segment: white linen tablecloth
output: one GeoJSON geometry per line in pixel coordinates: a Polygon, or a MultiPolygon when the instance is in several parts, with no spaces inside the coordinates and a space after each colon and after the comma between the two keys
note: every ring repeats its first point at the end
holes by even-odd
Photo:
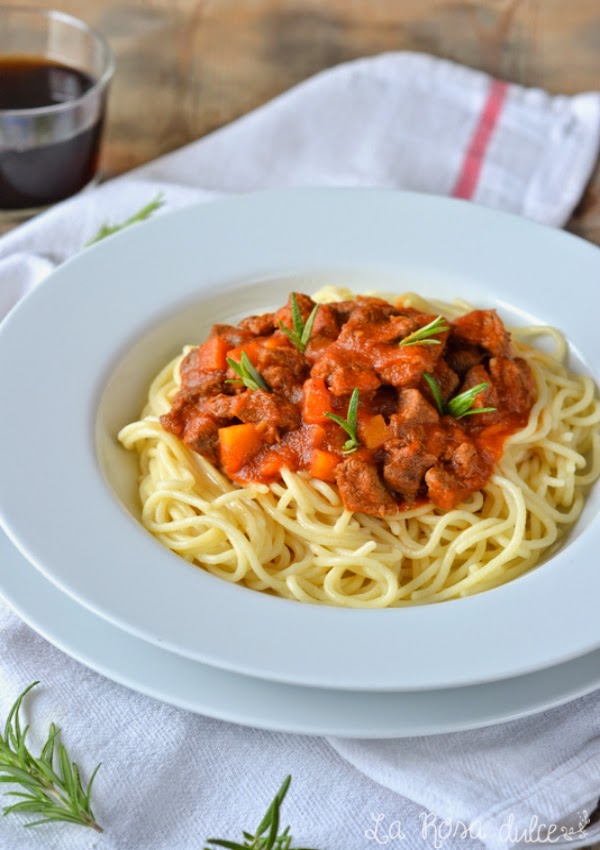
{"type": "MultiPolygon", "coordinates": [[[[329,850],[361,850],[383,844],[408,850],[435,847],[471,849],[532,846],[547,826],[553,829],[542,843],[555,847],[582,847],[600,837],[599,829],[585,824],[600,795],[600,697],[597,693],[531,718],[476,731],[397,741],[328,740],[248,729],[169,707],[118,686],[70,659],[41,639],[0,601],[0,704],[3,717],[22,688],[35,678],[43,681],[30,702],[37,730],[56,719],[71,754],[86,769],[103,762],[94,793],[96,815],[107,831],[101,835],[71,825],[51,825],[27,832],[16,815],[0,822],[0,850],[199,850],[210,834],[240,841],[242,828],[255,827],[286,773],[295,777],[282,816],[291,825],[296,845],[329,850]],[[561,839],[560,826],[572,829],[571,840],[561,839]]],[[[597,157],[600,135],[600,95],[591,93],[566,98],[510,85],[455,64],[418,54],[387,54],[341,65],[316,76],[218,132],[57,207],[0,239],[0,318],[59,263],[80,249],[103,222],[124,220],[161,190],[166,210],[222,194],[286,186],[378,186],[452,195],[527,216],[549,225],[562,226],[579,199],[597,157]]]]}

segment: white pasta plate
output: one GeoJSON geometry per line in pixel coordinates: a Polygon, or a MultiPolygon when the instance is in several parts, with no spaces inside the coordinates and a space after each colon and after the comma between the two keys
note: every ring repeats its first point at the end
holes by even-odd
{"type": "Polygon", "coordinates": [[[51,584],[19,554],[0,530],[0,581],[3,596],[16,613],[42,636],[80,662],[119,683],[167,703],[201,714],[255,727],[307,734],[368,738],[390,738],[441,733],[486,726],[527,716],[585,695],[600,685],[600,650],[571,661],[524,676],[470,687],[430,691],[372,692],[352,692],[294,686],[243,676],[184,658],[133,636],[90,612],[51,584]]]}
{"type": "Polygon", "coordinates": [[[212,576],[162,547],[139,523],[136,456],[124,450],[115,437],[123,426],[139,416],[151,378],[187,343],[201,343],[213,322],[232,321],[282,305],[290,291],[313,292],[326,283],[361,291],[415,292],[448,302],[458,297],[482,308],[496,308],[508,325],[547,324],[559,327],[570,342],[571,367],[599,379],[600,335],[597,331],[599,250],[571,236],[459,201],[375,190],[294,190],[245,196],[181,210],[109,238],[67,262],[11,313],[0,328],[2,475],[0,479],[0,516],[4,529],[21,551],[46,577],[81,604],[122,629],[171,652],[230,671],[284,683],[348,690],[413,690],[447,688],[511,678],[565,662],[600,647],[600,624],[597,616],[600,491],[595,486],[588,495],[582,515],[561,547],[535,569],[493,590],[439,604],[365,611],[304,604],[250,590],[212,576]]]}

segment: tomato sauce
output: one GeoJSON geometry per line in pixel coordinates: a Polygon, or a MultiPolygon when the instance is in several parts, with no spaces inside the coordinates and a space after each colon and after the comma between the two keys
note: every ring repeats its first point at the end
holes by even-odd
{"type": "Polygon", "coordinates": [[[383,517],[428,502],[449,510],[485,485],[502,453],[505,438],[526,424],[536,395],[532,371],[524,359],[514,356],[509,335],[495,311],[474,310],[451,323],[444,318],[374,298],[359,296],[353,301],[316,305],[309,296],[293,293],[287,305],[274,313],[248,317],[235,326],[215,325],[207,341],[191,351],[181,364],[181,386],[168,413],[161,417],[162,426],[219,467],[234,481],[271,483],[280,479],[282,469],[308,472],[312,477],[337,484],[346,509],[383,517]]]}

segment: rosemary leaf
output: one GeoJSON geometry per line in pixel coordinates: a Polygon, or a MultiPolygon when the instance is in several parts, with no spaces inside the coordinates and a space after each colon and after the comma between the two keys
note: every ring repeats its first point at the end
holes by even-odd
{"type": "Polygon", "coordinates": [[[357,418],[359,402],[359,389],[355,388],[351,396],[348,408],[347,418],[345,419],[336,414],[330,413],[324,415],[335,422],[348,434],[349,438],[343,445],[342,450],[343,454],[350,454],[356,451],[360,445],[357,434],[357,418]]]}
{"type": "Polygon", "coordinates": [[[445,415],[445,407],[443,398],[438,384],[435,378],[430,374],[424,371],[423,377],[429,386],[433,395],[440,416],[445,415]]]}
{"type": "Polygon", "coordinates": [[[123,222],[114,225],[107,223],[103,224],[92,238],[84,244],[84,248],[91,246],[99,241],[134,224],[142,222],[151,217],[153,213],[164,205],[163,193],[160,193],[143,207],[123,222]]]}
{"type": "MultiPolygon", "coordinates": [[[[237,375],[238,373],[240,380],[236,383],[241,383],[249,389],[254,390],[262,390],[266,392],[272,392],[271,388],[267,382],[260,374],[251,362],[246,351],[242,351],[239,363],[231,358],[225,358],[228,364],[237,375]]],[[[230,380],[226,382],[236,382],[230,380]]]]}
{"type": "Polygon", "coordinates": [[[303,354],[310,339],[314,322],[319,308],[319,304],[314,306],[306,322],[303,322],[301,312],[297,301],[296,294],[292,292],[291,297],[292,329],[288,328],[281,320],[278,324],[280,329],[298,349],[303,354]]]}
{"type": "Polygon", "coordinates": [[[303,322],[300,309],[297,301],[296,294],[292,292],[291,297],[291,307],[293,326],[294,334],[300,336],[303,330],[303,322]]]}
{"type": "Polygon", "coordinates": [[[207,838],[207,844],[212,846],[206,846],[203,850],[212,850],[216,847],[226,848],[226,850],[303,850],[302,848],[291,848],[292,838],[289,825],[279,835],[280,809],[291,783],[291,776],[287,776],[268,808],[254,834],[247,831],[243,831],[244,843],[218,838],[207,838]]]}
{"type": "Polygon", "coordinates": [[[497,411],[495,407],[472,407],[474,401],[478,394],[483,391],[489,386],[489,382],[483,382],[470,389],[463,392],[453,398],[446,403],[444,401],[437,381],[431,374],[424,372],[423,377],[432,391],[440,417],[447,414],[459,419],[469,415],[473,415],[497,411]]]}
{"type": "Polygon", "coordinates": [[[300,350],[303,354],[311,336],[314,323],[319,307],[319,305],[315,305],[312,310],[305,324],[300,338],[301,346],[300,350]]]}
{"type": "Polygon", "coordinates": [[[491,407],[483,408],[476,408],[472,407],[473,403],[477,396],[489,386],[489,382],[483,382],[456,396],[448,402],[447,407],[449,414],[458,419],[464,416],[496,411],[496,408],[491,407]]]}
{"type": "Polygon", "coordinates": [[[483,407],[481,408],[473,408],[466,411],[455,417],[458,419],[467,416],[486,413],[490,412],[494,412],[498,409],[495,407],[483,407]]]}
{"type": "Polygon", "coordinates": [[[441,341],[432,338],[437,334],[451,330],[444,317],[440,315],[428,324],[408,335],[398,343],[401,346],[405,346],[425,344],[432,344],[439,345],[441,341]]]}
{"type": "Polygon", "coordinates": [[[96,767],[86,789],[84,789],[77,765],[70,760],[66,748],[58,739],[58,730],[54,723],[50,725],[48,737],[38,757],[34,757],[29,750],[26,743],[29,726],[22,728],[20,715],[23,699],[38,682],[33,682],[19,696],[9,712],[4,728],[4,734],[0,736],[0,782],[13,784],[25,789],[9,791],[7,795],[19,798],[18,802],[4,808],[3,814],[24,813],[43,815],[42,819],[24,824],[29,827],[43,823],[61,821],[73,823],[103,832],[95,819],[90,802],[92,784],[100,765],[96,767]]]}

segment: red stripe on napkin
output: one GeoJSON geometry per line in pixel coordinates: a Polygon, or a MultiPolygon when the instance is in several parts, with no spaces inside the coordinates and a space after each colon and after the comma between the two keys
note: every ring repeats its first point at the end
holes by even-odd
{"type": "Polygon", "coordinates": [[[478,181],[488,145],[494,129],[504,104],[508,90],[508,84],[494,79],[491,84],[485,104],[470,141],[464,157],[460,173],[452,192],[452,196],[469,200],[473,195],[478,181]]]}

